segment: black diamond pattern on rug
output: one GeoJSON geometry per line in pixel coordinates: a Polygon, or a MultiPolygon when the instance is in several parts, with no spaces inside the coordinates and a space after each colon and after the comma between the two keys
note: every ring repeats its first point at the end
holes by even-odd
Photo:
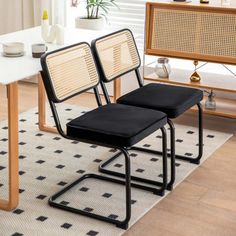
{"type": "Polygon", "coordinates": [[[59,203],[66,206],[69,205],[70,202],[66,201],[62,201],[59,203]]]}
{"type": "Polygon", "coordinates": [[[44,195],[41,194],[39,195],[35,198],[42,200],[46,198],[48,196],[44,195]]]}
{"type": "Polygon", "coordinates": [[[56,184],[60,186],[65,186],[67,183],[68,182],[60,181],[60,182],[56,184]]]}
{"type": "Polygon", "coordinates": [[[25,234],[18,233],[20,232],[16,232],[10,236],[23,236],[25,234]]]}
{"type": "Polygon", "coordinates": [[[42,164],[46,161],[42,160],[38,160],[39,161],[35,161],[37,162],[35,163],[42,164]]]}
{"type": "Polygon", "coordinates": [[[98,232],[91,230],[85,235],[91,236],[95,236],[98,235],[98,232]]]}
{"type": "Polygon", "coordinates": [[[5,166],[0,166],[0,171],[6,168],[5,166]]]}
{"type": "Polygon", "coordinates": [[[111,213],[108,217],[108,218],[113,219],[117,219],[118,217],[118,215],[112,214],[111,213]]]}
{"type": "Polygon", "coordinates": [[[36,179],[41,181],[47,178],[44,176],[38,176],[36,179]]]}
{"type": "Polygon", "coordinates": [[[82,174],[85,173],[85,170],[80,170],[76,171],[76,173],[82,174]]]}
{"type": "Polygon", "coordinates": [[[25,189],[19,189],[19,193],[21,194],[21,193],[25,192],[25,189]]]}
{"type": "Polygon", "coordinates": [[[16,209],[12,212],[15,214],[19,214],[18,215],[24,212],[24,210],[20,209],[16,209]]]}
{"type": "Polygon", "coordinates": [[[39,216],[39,217],[35,219],[38,221],[39,221],[43,222],[49,218],[44,216],[39,216]]]}
{"type": "Polygon", "coordinates": [[[87,212],[91,212],[95,209],[88,207],[87,207],[83,209],[83,210],[87,212]]]}
{"type": "Polygon", "coordinates": [[[72,227],[72,224],[66,223],[65,223],[60,226],[63,228],[68,229],[72,227]]]}
{"type": "Polygon", "coordinates": [[[81,189],[80,187],[80,191],[85,192],[86,192],[90,189],[86,187],[82,187],[81,189]]]}
{"type": "Polygon", "coordinates": [[[109,198],[113,195],[109,193],[108,193],[104,193],[102,196],[106,198],[109,198]]]}
{"type": "Polygon", "coordinates": [[[77,154],[73,156],[76,158],[81,158],[83,156],[79,154],[77,154]]]}

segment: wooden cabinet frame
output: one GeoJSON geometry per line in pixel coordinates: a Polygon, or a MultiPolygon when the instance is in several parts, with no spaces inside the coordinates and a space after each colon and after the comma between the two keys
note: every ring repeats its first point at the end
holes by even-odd
{"type": "MultiPolygon", "coordinates": [[[[199,17],[202,13],[206,13],[214,15],[218,13],[221,14],[223,20],[223,16],[230,17],[230,16],[235,17],[235,23],[236,21],[236,8],[210,6],[202,4],[195,5],[191,4],[181,3],[168,3],[150,2],[146,2],[146,17],[145,34],[146,38],[145,47],[145,53],[148,55],[155,55],[172,57],[186,59],[205,61],[212,62],[229,64],[236,65],[236,45],[232,48],[234,49],[233,56],[215,55],[187,52],[157,48],[152,48],[153,31],[154,31],[153,27],[154,23],[154,13],[155,9],[171,10],[175,11],[181,11],[181,13],[186,12],[186,14],[192,12],[195,14],[199,14],[199,17]]],[[[198,27],[196,25],[196,31],[199,31],[198,27]]],[[[235,28],[232,28],[234,31],[235,33],[235,28]]],[[[195,23],[198,24],[198,22],[195,23]]],[[[236,39],[236,34],[235,37],[236,39]]]]}

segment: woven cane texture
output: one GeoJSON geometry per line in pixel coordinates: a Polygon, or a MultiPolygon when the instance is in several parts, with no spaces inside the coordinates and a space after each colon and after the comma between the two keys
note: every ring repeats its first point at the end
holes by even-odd
{"type": "Polygon", "coordinates": [[[86,44],[81,44],[76,46],[60,51],[50,54],[47,58],[46,61],[48,68],[50,76],[54,89],[57,98],[60,100],[64,99],[72,95],[90,88],[97,84],[99,80],[96,68],[92,57],[90,47],[86,44]]]}
{"type": "Polygon", "coordinates": [[[139,56],[137,51],[133,37],[130,31],[124,29],[124,31],[117,33],[102,39],[96,41],[96,47],[98,55],[106,77],[105,80],[109,81],[120,75],[133,69],[139,66],[140,62],[139,56]]]}
{"type": "Polygon", "coordinates": [[[163,9],[155,8],[154,13],[153,28],[151,45],[152,49],[156,49],[189,53],[193,53],[216,56],[236,57],[236,14],[230,14],[207,12],[203,12],[169,9],[163,9]]]}

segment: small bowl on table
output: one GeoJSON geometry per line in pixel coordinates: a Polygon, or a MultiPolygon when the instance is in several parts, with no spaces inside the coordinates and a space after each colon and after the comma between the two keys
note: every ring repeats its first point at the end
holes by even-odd
{"type": "Polygon", "coordinates": [[[3,45],[3,55],[6,56],[10,56],[8,57],[12,56],[12,57],[16,56],[20,56],[24,55],[24,43],[18,42],[7,42],[9,43],[5,43],[1,44],[3,45]]]}

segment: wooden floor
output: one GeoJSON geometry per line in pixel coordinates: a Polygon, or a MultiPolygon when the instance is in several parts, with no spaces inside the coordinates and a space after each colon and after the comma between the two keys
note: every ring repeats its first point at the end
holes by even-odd
{"type": "MultiPolygon", "coordinates": [[[[170,194],[151,210],[124,234],[126,236],[163,236],[167,235],[180,236],[236,236],[236,138],[234,136],[211,156],[208,160],[195,171],[170,194]]],[[[37,89],[36,85],[24,83],[20,85],[20,91],[19,95],[20,103],[19,107],[21,112],[37,106],[37,89]]],[[[215,130],[228,132],[236,134],[236,120],[227,119],[205,116],[204,119],[204,127],[215,130]]],[[[70,101],[83,106],[91,107],[95,106],[95,101],[91,94],[87,94],[78,99],[70,101]]],[[[0,97],[1,101],[0,112],[0,120],[6,119],[6,95],[4,86],[0,86],[0,97]]],[[[190,125],[194,125],[196,121],[194,113],[189,113],[174,122],[190,125]]]]}

